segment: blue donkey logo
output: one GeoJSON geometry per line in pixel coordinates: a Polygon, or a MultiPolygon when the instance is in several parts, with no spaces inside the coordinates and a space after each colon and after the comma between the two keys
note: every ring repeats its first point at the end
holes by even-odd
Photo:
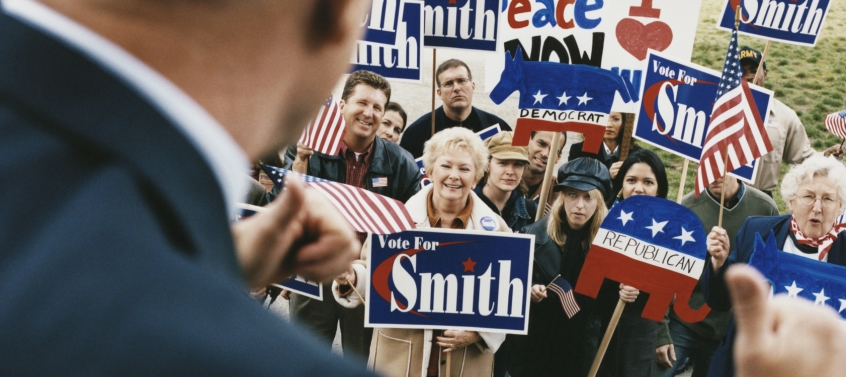
{"type": "Polygon", "coordinates": [[[552,62],[524,62],[519,46],[513,59],[507,51],[505,55],[505,67],[498,83],[491,92],[490,97],[495,103],[500,104],[515,91],[520,91],[519,107],[521,109],[513,141],[515,145],[527,145],[531,131],[573,131],[585,134],[584,151],[597,153],[601,144],[605,129],[606,117],[610,112],[616,92],[626,102],[631,102],[635,90],[630,83],[611,71],[584,65],[575,65],[552,62]]]}

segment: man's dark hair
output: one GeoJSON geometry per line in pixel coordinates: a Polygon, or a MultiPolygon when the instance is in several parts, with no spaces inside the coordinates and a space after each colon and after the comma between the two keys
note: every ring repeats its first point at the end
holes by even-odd
{"type": "Polygon", "coordinates": [[[350,74],[345,83],[344,86],[341,99],[347,101],[354,91],[355,87],[359,84],[365,84],[379,90],[383,91],[386,96],[386,105],[390,101],[391,93],[391,87],[389,82],[382,76],[373,72],[365,70],[359,70],[350,74]]]}
{"type": "Polygon", "coordinates": [[[436,83],[439,88],[441,84],[439,77],[442,72],[449,69],[459,67],[464,67],[467,71],[469,80],[472,81],[472,74],[470,69],[468,65],[464,62],[460,60],[456,59],[450,59],[441,63],[438,67],[436,71],[436,83]]]}
{"type": "MultiPolygon", "coordinates": [[[[564,147],[567,142],[567,132],[561,132],[563,139],[560,146],[558,151],[558,155],[560,156],[564,147]]],[[[531,139],[533,140],[537,132],[538,131],[531,131],[530,138],[531,139]]]]}
{"type": "Polygon", "coordinates": [[[390,102],[386,105],[385,110],[385,112],[390,111],[394,111],[398,113],[402,119],[403,123],[400,131],[404,130],[407,122],[407,115],[403,108],[402,109],[401,105],[395,102],[390,102]]]}

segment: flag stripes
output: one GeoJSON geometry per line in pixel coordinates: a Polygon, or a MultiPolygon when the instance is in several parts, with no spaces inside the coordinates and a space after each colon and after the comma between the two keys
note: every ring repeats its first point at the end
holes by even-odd
{"type": "Polygon", "coordinates": [[[559,275],[547,286],[547,289],[555,293],[558,297],[563,308],[568,318],[571,318],[580,311],[580,308],[576,302],[571,285],[568,281],[559,275]]]}
{"type": "Polygon", "coordinates": [[[846,109],[837,113],[833,113],[826,116],[825,121],[825,125],[828,130],[837,136],[843,139],[846,139],[846,109]]]}
{"type": "Polygon", "coordinates": [[[395,233],[416,228],[410,215],[404,205],[398,201],[357,187],[300,174],[284,169],[263,165],[261,166],[273,180],[274,184],[281,190],[283,183],[282,177],[289,175],[298,176],[308,187],[318,191],[337,208],[356,231],[364,233],[385,234],[395,233]]]}
{"type": "Polygon", "coordinates": [[[340,148],[340,143],[344,135],[345,129],[345,123],[338,105],[330,94],[326,103],[321,106],[316,118],[311,121],[301,135],[298,142],[304,144],[318,152],[331,155],[336,155],[340,148]]]}
{"type": "Polygon", "coordinates": [[[736,29],[733,33],[718,90],[718,95],[711,116],[710,124],[703,148],[695,182],[695,192],[697,196],[711,183],[722,177],[727,173],[751,162],[772,150],[772,146],[748,84],[743,77],[743,72],[738,57],[736,29]]]}

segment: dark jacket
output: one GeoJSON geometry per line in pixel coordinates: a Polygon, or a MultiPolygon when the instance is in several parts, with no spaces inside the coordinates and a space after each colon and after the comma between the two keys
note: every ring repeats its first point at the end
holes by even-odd
{"type": "MultiPolygon", "coordinates": [[[[711,258],[706,258],[706,263],[701,282],[704,296],[708,305],[713,309],[726,311],[731,309],[731,302],[724,275],[728,268],[735,263],[748,263],[754,250],[755,234],[760,234],[766,243],[770,229],[774,232],[777,250],[784,250],[784,246],[789,237],[790,221],[791,215],[769,217],[749,217],[736,235],[734,245],[725,264],[715,273],[711,264],[711,258]]],[[[733,318],[722,341],[717,350],[709,371],[709,376],[735,376],[733,361],[733,343],[735,335],[735,327],[733,318]]],[[[828,255],[828,263],[846,266],[846,232],[841,232],[836,240],[832,245],[828,255]]]]}
{"type": "MultiPolygon", "coordinates": [[[[401,137],[400,144],[405,150],[409,151],[415,159],[421,157],[423,153],[424,143],[432,137],[431,128],[432,113],[428,112],[407,127],[401,137]]],[[[470,117],[477,117],[479,126],[471,130],[476,133],[494,125],[499,124],[502,131],[511,131],[512,129],[504,120],[495,115],[473,107],[470,117]]],[[[442,106],[435,110],[435,133],[447,128],[448,121],[442,106]]]]}
{"type": "MultiPolygon", "coordinates": [[[[403,203],[420,190],[420,173],[416,164],[407,152],[394,143],[385,141],[377,136],[374,140],[373,158],[364,179],[367,190],[382,195],[395,199],[403,203]],[[373,178],[387,177],[387,185],[383,187],[373,187],[373,178]]],[[[309,161],[306,174],[316,177],[336,182],[345,182],[346,167],[344,158],[340,154],[333,156],[321,153],[315,152],[309,161]]],[[[291,145],[286,152],[286,168],[289,168],[296,157],[296,145],[291,145]]]]}
{"type": "Polygon", "coordinates": [[[537,212],[537,203],[529,199],[525,198],[517,191],[512,191],[504,209],[508,213],[501,213],[494,203],[487,198],[482,191],[483,185],[478,185],[474,190],[478,197],[492,210],[505,220],[509,227],[514,232],[519,232],[526,226],[533,223],[537,212]]]}
{"type": "MultiPolygon", "coordinates": [[[[594,299],[574,292],[574,297],[581,310],[571,318],[567,317],[558,298],[551,291],[547,291],[548,297],[538,303],[531,303],[528,336],[509,335],[504,346],[509,352],[507,366],[509,374],[514,377],[533,376],[586,376],[598,348],[600,333],[600,319],[595,309],[594,299]]],[[[568,241],[564,248],[558,246],[549,236],[547,232],[548,216],[525,228],[525,233],[535,235],[535,249],[532,285],[539,284],[547,285],[560,273],[574,288],[587,254],[581,242],[587,235],[587,227],[580,232],[576,231],[568,233],[568,241]]]]}
{"type": "Polygon", "coordinates": [[[0,334],[0,375],[11,376],[75,374],[89,376],[229,375],[278,376],[366,375],[364,371],[333,355],[309,334],[279,319],[246,296],[222,191],[209,164],[174,123],[135,89],[86,55],[26,23],[0,12],[0,153],[0,197],[4,202],[0,217],[0,334]],[[47,195],[35,188],[43,183],[45,174],[59,186],[47,195]],[[292,362],[275,363],[268,360],[268,350],[292,362]],[[32,174],[34,166],[43,174],[32,174]]]}

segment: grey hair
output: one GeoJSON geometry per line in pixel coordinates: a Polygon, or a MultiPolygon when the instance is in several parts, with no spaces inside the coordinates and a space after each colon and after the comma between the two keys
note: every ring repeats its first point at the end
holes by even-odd
{"type": "Polygon", "coordinates": [[[480,137],[468,129],[461,127],[452,127],[441,131],[432,136],[430,140],[426,141],[424,145],[423,161],[426,172],[431,171],[436,159],[446,153],[454,152],[463,149],[470,153],[473,159],[476,171],[475,184],[479,181],[485,173],[487,169],[489,158],[489,151],[480,137]]]}
{"type": "Polygon", "coordinates": [[[837,188],[838,195],[838,199],[841,203],[840,207],[842,210],[843,201],[846,197],[846,167],[844,164],[833,157],[826,157],[820,153],[816,153],[800,164],[791,167],[782,180],[781,190],[781,194],[784,201],[788,202],[796,197],[799,185],[811,179],[815,176],[826,176],[833,180],[837,188]]]}

